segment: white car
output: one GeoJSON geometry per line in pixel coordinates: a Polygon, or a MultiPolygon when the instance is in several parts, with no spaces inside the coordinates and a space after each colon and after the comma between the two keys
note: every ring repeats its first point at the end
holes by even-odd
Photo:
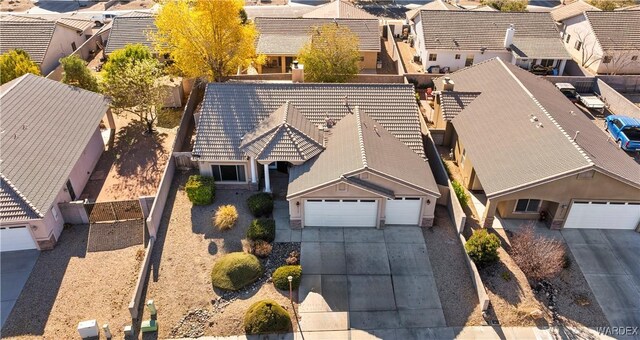
{"type": "Polygon", "coordinates": [[[101,14],[95,15],[91,17],[91,20],[95,22],[96,26],[102,26],[110,22],[115,18],[116,14],[112,14],[105,13],[101,14]]]}

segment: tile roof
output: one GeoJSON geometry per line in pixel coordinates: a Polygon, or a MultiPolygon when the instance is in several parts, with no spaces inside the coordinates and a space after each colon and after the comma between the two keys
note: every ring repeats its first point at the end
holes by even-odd
{"type": "Polygon", "coordinates": [[[329,19],[338,18],[361,19],[377,19],[377,17],[355,6],[351,3],[345,0],[334,0],[334,1],[323,5],[317,6],[317,8],[303,15],[302,18],[331,18],[329,19]]]}
{"type": "Polygon", "coordinates": [[[640,11],[586,11],[585,15],[590,24],[597,39],[604,50],[635,50],[640,49],[640,11]]]}
{"type": "Polygon", "coordinates": [[[109,54],[118,49],[124,48],[128,44],[141,44],[146,46],[153,50],[153,44],[150,35],[158,31],[154,23],[155,19],[154,15],[150,13],[140,12],[132,12],[124,15],[116,16],[112,22],[112,26],[105,49],[105,53],[109,54]]]}
{"type": "Polygon", "coordinates": [[[480,95],[480,92],[470,92],[448,91],[442,91],[439,96],[441,101],[441,107],[443,116],[445,120],[449,121],[459,114],[463,109],[467,106],[476,98],[480,95]]]}
{"type": "Polygon", "coordinates": [[[420,156],[424,156],[414,89],[411,84],[331,84],[309,83],[298,84],[286,83],[211,83],[207,85],[204,99],[201,106],[193,153],[204,161],[229,160],[243,160],[247,157],[240,149],[241,138],[248,132],[252,130],[271,113],[288,101],[313,124],[323,126],[327,117],[339,123],[340,119],[351,112],[354,106],[358,106],[420,156]]]}
{"type": "Polygon", "coordinates": [[[410,20],[412,19],[423,10],[462,10],[464,9],[454,5],[442,0],[434,0],[416,8],[410,10],[406,12],[406,18],[410,20]]]}
{"type": "Polygon", "coordinates": [[[259,160],[284,161],[295,163],[307,161],[323,151],[323,137],[318,127],[305,118],[296,108],[288,101],[258,124],[254,129],[243,136],[240,147],[246,154],[259,160]]]}
{"type": "Polygon", "coordinates": [[[554,8],[550,13],[552,17],[556,22],[560,22],[573,17],[580,15],[585,11],[600,11],[598,8],[591,5],[586,2],[581,0],[576,1],[566,5],[560,5],[554,8]]]}
{"type": "Polygon", "coordinates": [[[298,53],[311,39],[310,35],[306,34],[293,34],[289,35],[273,34],[261,34],[257,43],[256,50],[265,55],[297,55],[298,53]]]}
{"type": "Polygon", "coordinates": [[[0,221],[22,220],[35,219],[41,218],[41,215],[13,186],[1,173],[0,175],[0,221]]]}
{"type": "Polygon", "coordinates": [[[451,121],[481,181],[487,196],[496,196],[552,178],[595,168],[640,187],[640,168],[634,161],[608,141],[606,135],[585,116],[581,114],[570,101],[549,82],[515,66],[495,58],[449,75],[459,91],[481,91],[480,95],[451,121]],[[578,138],[573,140],[576,130],[580,131],[578,138]]]}
{"type": "MultiPolygon", "coordinates": [[[[333,23],[347,27],[359,38],[359,51],[381,51],[379,20],[375,19],[338,19],[314,18],[273,18],[257,17],[254,22],[259,33],[257,45],[257,53],[267,54],[267,51],[274,49],[281,49],[287,51],[293,51],[299,46],[300,38],[293,40],[286,38],[292,36],[299,37],[305,35],[310,37],[314,29],[326,24],[333,23]],[[274,44],[282,44],[282,47],[267,47],[274,44]],[[268,42],[262,41],[264,35],[268,42]],[[280,42],[276,37],[281,37],[280,42]]],[[[291,54],[296,54],[299,50],[291,54]]]]}
{"type": "Polygon", "coordinates": [[[550,58],[561,55],[567,59],[571,58],[565,48],[555,24],[549,13],[519,12],[452,11],[426,11],[422,10],[421,15],[425,45],[426,50],[461,50],[472,51],[484,48],[491,51],[504,51],[504,39],[507,28],[513,23],[515,29],[515,33],[512,47],[528,54],[550,58]],[[536,49],[536,44],[540,46],[536,49]]]}
{"type": "Polygon", "coordinates": [[[64,25],[77,30],[83,32],[88,29],[93,28],[95,24],[93,21],[89,20],[74,18],[61,18],[56,21],[60,24],[64,25]]]}
{"type": "Polygon", "coordinates": [[[39,64],[42,63],[56,27],[56,22],[39,18],[15,16],[7,16],[0,19],[0,55],[14,49],[21,49],[27,52],[33,61],[39,64]]]}
{"type": "Polygon", "coordinates": [[[378,175],[395,180],[415,189],[438,196],[438,189],[428,164],[425,159],[414,152],[380,125],[356,105],[353,110],[338,122],[330,131],[325,151],[312,160],[305,163],[291,168],[287,198],[294,197],[316,188],[344,179],[354,185],[378,192],[384,196],[393,197],[393,191],[379,186],[357,177],[359,173],[365,170],[378,175]]]}
{"type": "Polygon", "coordinates": [[[72,170],[109,107],[102,95],[83,90],[41,77],[28,74],[19,78],[9,87],[4,87],[0,97],[2,128],[0,139],[1,174],[13,187],[13,193],[3,184],[0,212],[6,209],[12,212],[0,217],[0,219],[11,219],[20,218],[34,213],[45,214],[66,182],[72,170]],[[15,194],[21,195],[24,201],[20,205],[15,194]],[[19,206],[23,207],[22,214],[14,209],[19,206]],[[31,209],[24,208],[27,202],[31,209]]]}

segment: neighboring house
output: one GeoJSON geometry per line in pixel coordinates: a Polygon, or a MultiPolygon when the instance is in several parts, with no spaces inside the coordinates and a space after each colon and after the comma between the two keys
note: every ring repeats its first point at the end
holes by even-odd
{"type": "Polygon", "coordinates": [[[94,23],[88,20],[66,18],[51,20],[35,17],[10,15],[0,18],[0,55],[14,49],[21,49],[27,52],[33,61],[39,65],[42,74],[46,75],[59,65],[59,59],[71,54],[91,36],[94,23]]]}
{"type": "Polygon", "coordinates": [[[436,10],[455,10],[453,11],[465,10],[465,8],[456,5],[444,0],[435,0],[427,3],[423,5],[410,10],[406,12],[406,19],[410,22],[417,15],[423,10],[431,11],[436,10]]]}
{"type": "Polygon", "coordinates": [[[637,229],[640,219],[640,166],[559,91],[550,82],[497,58],[451,74],[445,79],[437,79],[437,115],[447,115],[446,119],[453,129],[451,144],[453,156],[460,169],[463,186],[477,193],[485,193],[487,200],[485,210],[479,213],[485,226],[491,226],[496,216],[506,219],[538,220],[542,214],[551,228],[637,229]]]}
{"type": "Polygon", "coordinates": [[[354,5],[350,2],[345,0],[333,0],[333,1],[323,5],[317,6],[317,8],[309,12],[302,15],[303,18],[325,18],[332,19],[336,18],[353,19],[377,19],[379,18],[354,5]]]}
{"type": "Polygon", "coordinates": [[[106,99],[101,95],[31,74],[27,74],[2,86],[0,97],[2,116],[2,130],[0,134],[0,227],[1,251],[32,249],[52,249],[60,236],[65,222],[57,203],[75,201],[82,192],[104,149],[104,145],[99,126],[101,119],[111,114],[106,99]]]}
{"type": "Polygon", "coordinates": [[[105,49],[105,53],[107,56],[114,51],[123,48],[129,44],[141,44],[148,47],[152,52],[154,49],[152,35],[157,32],[157,28],[155,24],[155,16],[147,12],[137,12],[133,11],[122,15],[116,16],[112,22],[112,26],[105,49]]]}
{"type": "Polygon", "coordinates": [[[418,108],[415,101],[413,85],[400,84],[340,84],[210,83],[207,87],[197,121],[193,160],[198,162],[201,175],[214,176],[217,187],[257,189],[261,176],[265,191],[284,192],[289,203],[290,224],[294,228],[313,226],[366,227],[382,227],[386,225],[432,225],[436,200],[440,195],[423,150],[418,108]],[[288,180],[272,184],[272,178],[280,172],[288,172],[288,180]],[[278,169],[269,171],[271,165],[278,169]]]}
{"type": "Polygon", "coordinates": [[[587,11],[562,21],[563,26],[562,37],[566,47],[578,64],[596,74],[640,74],[640,11],[627,10],[623,11],[587,11]]]}
{"type": "Polygon", "coordinates": [[[425,71],[435,73],[452,72],[492,58],[499,57],[522,68],[542,73],[563,74],[566,63],[571,57],[564,47],[555,24],[549,13],[517,12],[496,12],[459,10],[421,10],[412,17],[410,22],[414,36],[414,46],[425,71]]]}
{"type": "Polygon", "coordinates": [[[375,72],[379,58],[379,53],[381,49],[381,30],[378,19],[342,19],[304,18],[273,18],[259,17],[255,19],[255,24],[259,34],[256,47],[256,52],[266,56],[267,60],[265,65],[258,66],[258,73],[285,73],[290,71],[291,64],[303,47],[309,42],[320,27],[327,24],[333,24],[349,28],[358,38],[358,47],[361,56],[360,67],[362,72],[375,72]]]}
{"type": "Polygon", "coordinates": [[[554,8],[550,13],[552,17],[560,26],[559,28],[562,29],[562,22],[568,19],[581,15],[585,11],[601,11],[598,8],[591,5],[586,2],[581,0],[576,1],[565,5],[560,5],[554,8]]]}

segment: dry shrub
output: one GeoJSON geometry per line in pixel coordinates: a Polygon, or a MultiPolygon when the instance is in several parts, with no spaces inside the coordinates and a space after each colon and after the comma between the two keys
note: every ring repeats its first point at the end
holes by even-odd
{"type": "Polygon", "coordinates": [[[534,225],[527,225],[520,231],[513,236],[511,240],[511,256],[519,267],[529,279],[538,281],[551,278],[555,276],[563,269],[563,265],[565,261],[565,247],[561,242],[541,236],[535,236],[534,225]]]}
{"type": "Polygon", "coordinates": [[[285,261],[287,265],[297,265],[299,264],[299,260],[300,254],[298,251],[295,250],[291,252],[285,261]]]}
{"type": "Polygon", "coordinates": [[[216,211],[214,218],[214,225],[220,230],[228,230],[232,228],[235,224],[238,218],[238,213],[236,207],[232,205],[221,205],[216,211]]]}
{"type": "Polygon", "coordinates": [[[263,258],[265,258],[269,256],[272,250],[272,245],[265,241],[260,240],[253,242],[253,243],[251,247],[251,253],[258,257],[263,258]]]}

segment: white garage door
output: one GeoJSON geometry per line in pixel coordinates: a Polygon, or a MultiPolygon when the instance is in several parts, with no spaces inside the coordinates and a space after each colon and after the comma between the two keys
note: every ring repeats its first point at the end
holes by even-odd
{"type": "Polygon", "coordinates": [[[385,225],[418,225],[421,205],[421,198],[406,197],[402,197],[391,200],[387,198],[385,212],[385,225]]]}
{"type": "Polygon", "coordinates": [[[634,230],[640,222],[640,203],[616,202],[596,202],[576,201],[571,206],[564,228],[606,229],[621,229],[634,230]]]}
{"type": "Polygon", "coordinates": [[[4,252],[7,251],[11,251],[31,249],[36,249],[36,245],[29,231],[26,226],[4,226],[0,228],[0,251],[4,252]]]}
{"type": "Polygon", "coordinates": [[[304,225],[318,227],[373,227],[377,226],[377,219],[378,203],[374,200],[331,200],[327,199],[319,200],[306,200],[304,204],[304,225]]]}

